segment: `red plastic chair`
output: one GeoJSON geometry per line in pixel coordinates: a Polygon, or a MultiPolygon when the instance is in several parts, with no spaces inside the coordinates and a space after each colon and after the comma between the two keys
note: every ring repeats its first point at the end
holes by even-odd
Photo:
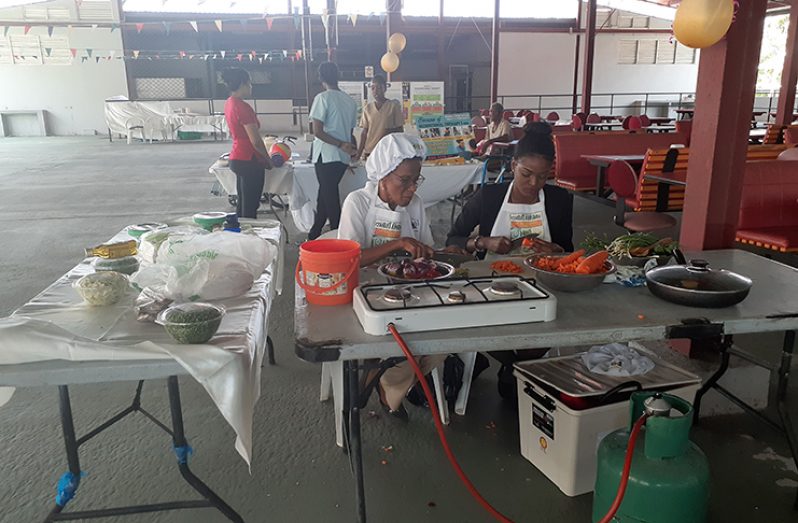
{"type": "Polygon", "coordinates": [[[471,124],[476,127],[484,127],[488,124],[483,116],[476,116],[471,119],[471,124]]]}
{"type": "Polygon", "coordinates": [[[572,116],[571,126],[574,131],[581,131],[584,127],[586,119],[583,113],[577,113],[572,116]]]}
{"type": "Polygon", "coordinates": [[[616,198],[616,210],[614,218],[614,223],[632,232],[650,232],[672,228],[676,226],[678,220],[667,214],[655,212],[626,212],[626,199],[635,196],[638,181],[636,172],[628,162],[622,161],[614,161],[608,167],[606,173],[608,184],[615,194],[616,198]]]}
{"type": "Polygon", "coordinates": [[[641,123],[642,127],[648,127],[651,125],[651,121],[649,117],[647,115],[643,114],[638,117],[641,123]]]}
{"type": "Polygon", "coordinates": [[[557,112],[553,111],[546,116],[546,120],[550,122],[555,122],[560,120],[560,116],[557,112]]]}
{"type": "Polygon", "coordinates": [[[480,115],[484,117],[489,117],[490,115],[490,110],[488,109],[481,109],[480,111],[480,115]]]}
{"type": "Polygon", "coordinates": [[[587,116],[586,123],[601,123],[602,121],[601,117],[596,113],[591,113],[587,116]]]}
{"type": "Polygon", "coordinates": [[[503,119],[508,120],[511,118],[515,117],[515,114],[511,111],[508,110],[503,112],[503,119]]]}
{"type": "Polygon", "coordinates": [[[517,111],[516,116],[520,118],[521,117],[525,116],[529,111],[525,109],[524,109],[517,111]]]}
{"type": "Polygon", "coordinates": [[[527,115],[527,122],[537,122],[541,120],[540,114],[535,112],[529,111],[527,115]]]}
{"type": "Polygon", "coordinates": [[[623,120],[622,125],[623,129],[628,130],[634,131],[642,129],[642,124],[639,117],[635,116],[628,116],[623,120]]]}

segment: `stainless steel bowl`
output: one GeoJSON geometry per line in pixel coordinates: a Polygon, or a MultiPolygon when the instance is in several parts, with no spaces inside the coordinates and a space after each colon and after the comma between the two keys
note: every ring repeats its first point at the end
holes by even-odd
{"type": "Polygon", "coordinates": [[[453,265],[444,262],[434,261],[442,275],[438,277],[427,280],[428,279],[412,279],[393,276],[389,275],[385,270],[387,263],[381,264],[378,268],[378,273],[382,276],[388,279],[390,283],[410,283],[426,281],[431,281],[445,279],[451,277],[455,270],[453,265]]]}
{"type": "Polygon", "coordinates": [[[693,260],[687,265],[679,265],[660,267],[651,270],[646,273],[646,280],[647,286],[651,293],[660,298],[680,305],[709,308],[720,308],[734,305],[744,300],[749,293],[753,281],[746,277],[727,270],[719,270],[711,269],[705,260],[693,260]]]}
{"type": "Polygon", "coordinates": [[[523,262],[534,271],[536,280],[545,287],[551,290],[557,290],[567,292],[579,292],[589,290],[599,286],[607,275],[614,274],[616,270],[615,266],[609,261],[605,262],[604,271],[596,274],[574,274],[560,273],[541,269],[535,266],[535,262],[542,257],[564,257],[568,254],[557,254],[555,255],[533,255],[526,258],[523,262]]]}

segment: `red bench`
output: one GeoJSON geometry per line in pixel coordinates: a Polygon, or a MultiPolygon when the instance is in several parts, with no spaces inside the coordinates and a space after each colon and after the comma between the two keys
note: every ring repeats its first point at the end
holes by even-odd
{"type": "Polygon", "coordinates": [[[581,156],[583,155],[645,155],[648,149],[662,149],[674,144],[684,144],[685,136],[679,133],[668,133],[642,134],[622,132],[589,133],[588,132],[575,133],[554,134],[556,156],[554,173],[557,185],[572,191],[596,191],[596,168],[581,156]]]}
{"type": "Polygon", "coordinates": [[[798,162],[771,160],[746,163],[736,240],[742,243],[781,252],[798,252],[798,162]]]}

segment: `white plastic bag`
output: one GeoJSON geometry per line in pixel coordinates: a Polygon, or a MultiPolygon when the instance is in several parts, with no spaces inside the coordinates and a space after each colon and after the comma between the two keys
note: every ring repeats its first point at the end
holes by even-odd
{"type": "Polygon", "coordinates": [[[242,295],[250,289],[255,279],[260,276],[277,254],[277,248],[267,241],[255,236],[221,231],[205,235],[169,237],[158,249],[157,263],[141,270],[133,276],[132,281],[141,288],[164,285],[166,297],[176,301],[201,299],[206,300],[222,299],[242,295]]]}
{"type": "Polygon", "coordinates": [[[601,346],[594,346],[587,352],[582,355],[582,360],[585,366],[590,372],[615,376],[634,376],[646,374],[655,367],[655,363],[648,356],[642,355],[637,351],[624,344],[618,343],[612,343],[601,346]]]}

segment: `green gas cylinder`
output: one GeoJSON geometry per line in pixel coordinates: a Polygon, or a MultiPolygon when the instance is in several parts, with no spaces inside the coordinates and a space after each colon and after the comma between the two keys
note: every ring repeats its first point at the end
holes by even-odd
{"type": "Polygon", "coordinates": [[[632,395],[630,405],[630,423],[628,428],[615,431],[604,438],[598,448],[596,480],[593,503],[592,521],[596,523],[608,512],[615,498],[620,481],[632,426],[644,412],[649,414],[635,445],[627,490],[613,522],[622,523],[702,523],[706,521],[709,492],[709,467],[705,454],[688,439],[693,417],[692,405],[683,399],[670,395],[650,392],[640,392],[632,395]]]}

